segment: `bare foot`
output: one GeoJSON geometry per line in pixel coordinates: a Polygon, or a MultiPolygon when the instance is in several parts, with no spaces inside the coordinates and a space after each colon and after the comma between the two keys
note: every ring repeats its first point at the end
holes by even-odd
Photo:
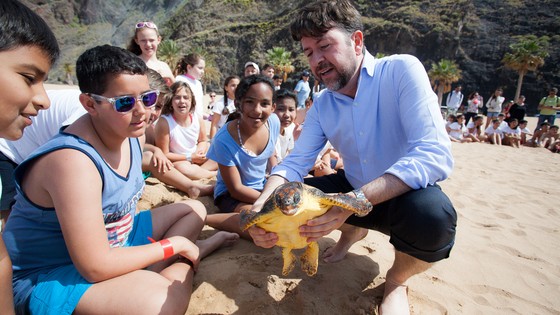
{"type": "Polygon", "coordinates": [[[226,232],[224,231],[220,231],[208,238],[203,240],[197,240],[196,244],[199,248],[199,255],[200,259],[202,259],[210,254],[219,248],[233,245],[239,239],[239,235],[236,233],[226,232]]]}
{"type": "Polygon", "coordinates": [[[214,190],[214,185],[210,185],[199,183],[193,182],[193,186],[190,187],[186,192],[190,199],[196,199],[200,196],[209,196],[213,194],[214,190]]]}
{"type": "Polygon", "coordinates": [[[353,244],[367,236],[369,230],[362,228],[353,226],[349,226],[343,225],[341,228],[341,236],[338,242],[334,246],[327,249],[323,255],[323,261],[328,263],[332,263],[340,261],[344,258],[349,250],[353,244]]]}
{"type": "Polygon", "coordinates": [[[385,287],[383,300],[379,308],[379,314],[389,315],[396,314],[400,315],[404,314],[405,315],[410,314],[409,304],[408,299],[408,287],[404,284],[400,284],[388,278],[387,278],[385,283],[385,287]]]}

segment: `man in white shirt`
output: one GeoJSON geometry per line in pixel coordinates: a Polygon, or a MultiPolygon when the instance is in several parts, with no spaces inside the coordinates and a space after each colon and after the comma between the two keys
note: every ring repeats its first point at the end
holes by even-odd
{"type": "Polygon", "coordinates": [[[460,107],[462,103],[464,95],[461,93],[462,87],[461,85],[457,85],[454,90],[449,93],[447,97],[447,114],[450,115],[456,115],[458,110],[460,107]]]}

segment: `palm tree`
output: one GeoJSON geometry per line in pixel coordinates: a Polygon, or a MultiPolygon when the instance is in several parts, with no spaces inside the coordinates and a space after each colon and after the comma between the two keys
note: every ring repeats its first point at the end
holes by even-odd
{"type": "Polygon", "coordinates": [[[268,63],[272,64],[275,69],[276,73],[281,73],[283,76],[283,80],[286,81],[288,74],[294,71],[295,69],[292,63],[291,53],[285,50],[285,48],[279,47],[273,47],[272,49],[268,49],[266,53],[266,59],[268,63]]]}
{"type": "Polygon", "coordinates": [[[438,99],[439,106],[441,107],[444,92],[445,93],[451,91],[451,84],[460,80],[461,76],[461,71],[458,66],[454,61],[447,59],[442,59],[437,63],[432,63],[432,67],[428,74],[430,78],[431,83],[435,91],[437,91],[438,99]]]}
{"type": "Polygon", "coordinates": [[[518,72],[518,78],[515,99],[519,97],[524,76],[530,71],[534,72],[540,67],[544,65],[544,59],[549,56],[548,50],[549,46],[549,37],[546,36],[538,37],[534,35],[526,35],[524,36],[515,36],[517,41],[509,46],[511,52],[507,52],[504,56],[502,60],[506,68],[514,70],[518,72]]]}
{"type": "Polygon", "coordinates": [[[176,65],[176,64],[181,56],[180,48],[173,40],[169,39],[165,39],[159,44],[158,49],[158,58],[165,62],[169,65],[173,71],[176,65]]]}

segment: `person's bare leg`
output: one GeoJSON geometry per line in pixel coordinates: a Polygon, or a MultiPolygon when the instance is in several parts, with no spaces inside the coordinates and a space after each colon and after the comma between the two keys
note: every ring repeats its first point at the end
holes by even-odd
{"type": "Polygon", "coordinates": [[[177,170],[186,176],[193,180],[206,179],[210,178],[217,175],[217,171],[210,171],[203,168],[199,166],[185,161],[180,162],[175,162],[174,164],[177,170]]]}
{"type": "Polygon", "coordinates": [[[156,171],[151,171],[154,177],[166,184],[174,187],[186,193],[190,198],[195,199],[201,196],[209,196],[213,194],[214,189],[214,185],[209,184],[205,184],[192,180],[186,176],[176,169],[173,168],[164,173],[156,171]]]}
{"type": "Polygon", "coordinates": [[[240,217],[239,213],[218,213],[214,214],[209,214],[207,217],[206,224],[215,229],[229,232],[236,233],[243,238],[248,240],[252,240],[250,234],[246,231],[241,231],[240,224],[240,217]]]}
{"type": "Polygon", "coordinates": [[[208,160],[203,164],[202,163],[201,167],[207,170],[212,171],[217,171],[218,169],[218,163],[212,160],[208,160]]]}
{"type": "Polygon", "coordinates": [[[407,287],[406,283],[409,278],[415,275],[425,271],[430,268],[432,264],[418,259],[404,253],[395,250],[395,259],[393,265],[388,271],[386,277],[384,296],[379,308],[380,314],[389,315],[395,314],[399,315],[406,314],[410,314],[407,287]]]}
{"type": "Polygon", "coordinates": [[[353,244],[359,241],[367,236],[369,230],[362,228],[358,227],[347,224],[343,224],[340,228],[341,234],[339,241],[333,246],[329,248],[324,252],[323,257],[323,261],[330,263],[338,262],[344,258],[353,244]]]}
{"type": "Polygon", "coordinates": [[[235,233],[223,231],[218,231],[217,233],[206,239],[202,240],[197,240],[196,244],[199,248],[200,260],[206,257],[219,248],[224,247],[230,246],[237,242],[239,238],[239,234],[235,233]]]}

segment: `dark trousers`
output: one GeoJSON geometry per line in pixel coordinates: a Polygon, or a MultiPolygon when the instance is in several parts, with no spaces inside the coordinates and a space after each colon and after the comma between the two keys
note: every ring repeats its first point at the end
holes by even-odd
{"type": "MultiPolygon", "coordinates": [[[[431,185],[423,189],[413,190],[394,198],[374,206],[372,211],[365,217],[350,216],[345,223],[379,231],[390,236],[390,242],[397,250],[427,262],[435,262],[447,258],[454,244],[456,230],[457,214],[451,202],[438,185],[431,185]]],[[[320,177],[306,178],[305,183],[320,189],[326,193],[345,193],[355,190],[345,178],[344,170],[340,170],[335,174],[320,177]]]]}

